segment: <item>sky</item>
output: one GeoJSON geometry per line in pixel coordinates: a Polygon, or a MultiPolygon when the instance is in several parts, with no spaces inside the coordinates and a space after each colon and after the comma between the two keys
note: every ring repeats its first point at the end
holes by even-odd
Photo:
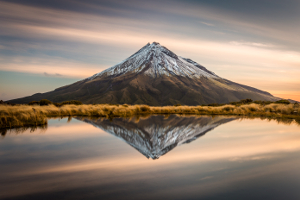
{"type": "Polygon", "coordinates": [[[0,99],[7,100],[53,90],[58,87],[72,83],[102,71],[122,61],[137,51],[149,42],[158,42],[180,56],[194,60],[219,76],[241,84],[248,85],[269,92],[275,96],[292,99],[300,101],[300,1],[296,0],[201,0],[153,0],[149,1],[139,0],[118,1],[114,0],[105,1],[87,0],[83,1],[77,0],[0,0],[0,99]]]}

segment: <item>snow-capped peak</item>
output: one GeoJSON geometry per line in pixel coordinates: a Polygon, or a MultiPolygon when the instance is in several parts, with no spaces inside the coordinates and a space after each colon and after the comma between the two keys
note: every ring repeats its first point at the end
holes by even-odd
{"type": "Polygon", "coordinates": [[[133,55],[116,65],[107,69],[88,78],[89,80],[93,79],[97,77],[106,76],[118,76],[129,73],[142,73],[149,76],[153,77],[153,78],[165,75],[168,76],[181,76],[193,78],[207,77],[212,78],[220,78],[212,72],[211,72],[204,67],[195,62],[190,59],[183,58],[177,55],[165,47],[154,41],[152,44],[149,43],[143,47],[133,55]]]}

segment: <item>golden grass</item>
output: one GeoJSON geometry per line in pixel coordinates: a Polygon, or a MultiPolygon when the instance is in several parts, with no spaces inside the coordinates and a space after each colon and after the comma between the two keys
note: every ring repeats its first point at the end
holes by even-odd
{"type": "Polygon", "coordinates": [[[47,124],[47,118],[50,117],[77,116],[88,116],[107,117],[111,118],[116,117],[128,117],[136,115],[153,114],[182,114],[205,115],[228,115],[251,116],[261,117],[282,118],[287,118],[299,120],[300,118],[300,107],[295,104],[270,104],[265,106],[252,103],[254,104],[240,105],[242,106],[226,105],[217,107],[203,106],[174,106],[152,107],[145,105],[110,105],[106,104],[90,105],[65,105],[61,107],[57,107],[53,105],[44,106],[34,105],[18,105],[14,106],[6,105],[0,105],[0,128],[7,128],[27,126],[36,126],[44,124],[47,124]]]}

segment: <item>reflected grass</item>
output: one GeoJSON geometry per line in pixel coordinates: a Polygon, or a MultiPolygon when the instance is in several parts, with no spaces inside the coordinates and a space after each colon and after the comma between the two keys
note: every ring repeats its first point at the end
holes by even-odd
{"type": "MultiPolygon", "coordinates": [[[[235,117],[239,120],[241,121],[246,120],[253,120],[258,119],[269,122],[277,122],[278,124],[289,125],[296,125],[300,126],[300,120],[298,119],[286,118],[272,118],[264,116],[256,117],[258,116],[246,116],[226,115],[203,115],[183,114],[172,114],[181,117],[194,117],[195,119],[200,118],[204,116],[213,118],[217,117],[222,116],[230,118],[231,117],[235,117]]],[[[21,134],[29,130],[31,132],[41,131],[42,132],[46,132],[46,131],[48,127],[47,123],[42,125],[32,126],[26,126],[14,128],[2,128],[0,129],[0,133],[3,139],[8,133],[11,134],[21,134]]],[[[141,120],[145,120],[154,115],[163,115],[165,119],[168,119],[171,115],[169,114],[141,114],[143,115],[139,115],[124,117],[120,117],[125,119],[126,121],[131,122],[137,123],[141,120]]],[[[76,119],[85,122],[85,120],[91,120],[95,121],[100,120],[105,120],[109,119],[112,120],[115,118],[121,118],[119,117],[112,117],[106,118],[108,117],[90,116],[76,116],[76,119]]],[[[71,116],[64,117],[60,116],[61,117],[49,117],[46,119],[59,119],[68,118],[67,123],[70,123],[73,117],[71,116]]]]}
{"type": "Polygon", "coordinates": [[[83,116],[90,116],[111,118],[118,117],[124,117],[143,116],[155,114],[163,114],[167,115],[176,114],[199,115],[233,115],[243,117],[245,116],[250,117],[254,117],[271,118],[284,120],[293,119],[299,124],[300,120],[300,108],[298,104],[281,104],[275,103],[267,105],[262,105],[251,103],[253,104],[237,105],[225,105],[213,107],[209,106],[175,106],[151,107],[147,105],[111,105],[107,104],[89,105],[65,105],[61,107],[57,107],[53,105],[42,106],[36,105],[18,105],[14,106],[6,105],[0,105],[0,128],[10,128],[28,126],[37,126],[47,124],[47,119],[50,117],[83,116]]]}
{"type": "Polygon", "coordinates": [[[46,124],[41,124],[43,125],[31,126],[25,126],[14,128],[4,128],[0,129],[0,133],[3,139],[5,136],[6,135],[10,133],[13,134],[21,134],[29,130],[30,132],[30,133],[38,131],[45,132],[46,132],[46,131],[48,127],[48,125],[46,124]]]}

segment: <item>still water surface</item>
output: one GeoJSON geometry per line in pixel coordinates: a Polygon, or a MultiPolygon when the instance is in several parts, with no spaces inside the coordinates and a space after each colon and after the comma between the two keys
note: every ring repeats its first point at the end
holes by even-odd
{"type": "Polygon", "coordinates": [[[300,126],[293,122],[285,123],[256,119],[241,119],[234,117],[216,117],[204,116],[200,117],[171,115],[167,117],[163,116],[154,116],[137,119],[92,119],[84,118],[62,119],[51,119],[47,129],[27,130],[10,130],[0,140],[0,199],[300,199],[300,126]]]}

